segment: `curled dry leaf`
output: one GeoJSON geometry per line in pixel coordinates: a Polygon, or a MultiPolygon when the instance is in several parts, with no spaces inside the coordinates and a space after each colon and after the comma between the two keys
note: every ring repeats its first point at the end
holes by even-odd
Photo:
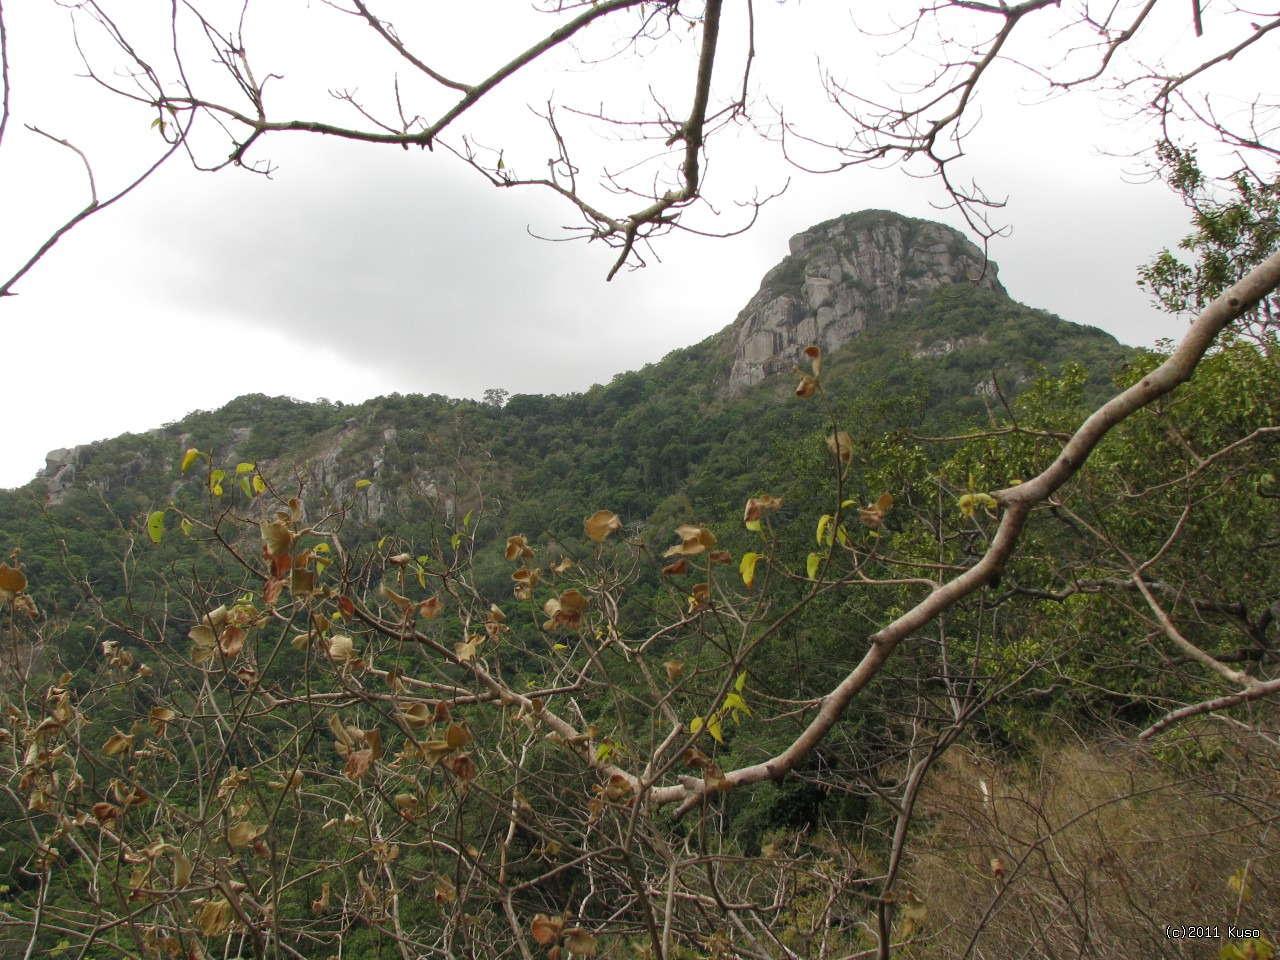
{"type": "Polygon", "coordinates": [[[103,747],[103,751],[109,756],[115,756],[132,752],[134,744],[134,736],[130,734],[125,734],[117,730],[108,738],[103,747]]]}
{"type": "Polygon", "coordinates": [[[327,882],[322,884],[322,888],[321,895],[318,899],[311,901],[310,906],[313,913],[318,914],[323,912],[329,908],[331,888],[331,884],[327,882]]]}
{"type": "Polygon", "coordinates": [[[192,861],[179,849],[175,848],[173,852],[173,876],[175,889],[181,889],[189,885],[193,871],[192,861]]]}
{"type": "Polygon", "coordinates": [[[562,558],[561,562],[551,567],[552,572],[558,575],[563,573],[570,569],[574,566],[574,562],[567,558],[562,558]]]}
{"type": "Polygon", "coordinates": [[[478,774],[478,769],[469,754],[459,754],[459,755],[445,759],[442,764],[465,784],[474,780],[478,774]]]}
{"type": "Polygon", "coordinates": [[[378,592],[381,597],[391,602],[403,612],[407,613],[414,605],[408,598],[402,595],[385,583],[383,583],[379,588],[378,592]]]}
{"type": "Polygon", "coordinates": [[[669,548],[664,552],[664,556],[691,556],[699,554],[713,546],[716,542],[715,536],[704,526],[682,525],[675,530],[681,542],[669,548]]]}
{"type": "Polygon", "coordinates": [[[263,835],[266,831],[266,825],[256,825],[246,821],[235,824],[227,830],[227,840],[229,845],[234,848],[242,848],[252,843],[263,835]]]}
{"type": "MultiPolygon", "coordinates": [[[[801,380],[795,391],[796,396],[802,398],[807,398],[812,397],[818,388],[819,382],[817,378],[806,374],[801,374],[801,380]]],[[[797,368],[794,372],[800,372],[797,368]]]]}
{"type": "Polygon", "coordinates": [[[311,597],[315,592],[315,575],[312,570],[299,566],[294,566],[291,571],[290,582],[290,591],[292,596],[300,598],[311,597]]]}
{"type": "Polygon", "coordinates": [[[664,664],[668,681],[674,683],[682,677],[685,669],[683,663],[675,660],[667,660],[664,664]]]}
{"type": "Polygon", "coordinates": [[[443,875],[438,875],[434,885],[434,898],[437,904],[443,904],[456,902],[457,897],[456,890],[452,881],[447,877],[443,875]]]}
{"type": "Polygon", "coordinates": [[[586,957],[594,957],[597,949],[596,939],[584,930],[577,928],[566,931],[564,938],[564,946],[571,955],[586,957]]]}
{"type": "Polygon", "coordinates": [[[245,631],[234,623],[224,628],[218,640],[218,648],[225,657],[233,657],[239,654],[245,642],[246,636],[245,631]]]}
{"type": "Polygon", "coordinates": [[[744,523],[759,520],[762,513],[779,509],[783,503],[782,499],[766,495],[749,499],[744,510],[744,523]]]}
{"type": "Polygon", "coordinates": [[[574,629],[580,626],[583,612],[588,599],[575,588],[562,592],[559,597],[547,601],[543,608],[548,619],[543,625],[544,630],[556,630],[566,627],[574,629]]]}
{"type": "Polygon", "coordinates": [[[218,937],[230,927],[234,914],[232,907],[226,899],[220,898],[205,903],[196,915],[197,923],[202,933],[207,937],[218,937]]]}
{"type": "Polygon", "coordinates": [[[15,599],[17,595],[27,588],[27,580],[24,573],[4,562],[0,562],[0,598],[10,600],[15,599]]]}
{"type": "Polygon", "coordinates": [[[539,946],[546,946],[556,942],[559,938],[564,925],[564,919],[559,917],[552,918],[540,913],[535,916],[530,926],[530,935],[539,946]]]}
{"type": "Polygon", "coordinates": [[[530,547],[524,534],[519,534],[508,538],[506,548],[506,559],[509,561],[531,558],[534,554],[534,550],[530,547]]]}
{"type": "Polygon", "coordinates": [[[884,517],[887,511],[892,505],[894,501],[893,495],[889,493],[884,493],[874,503],[866,507],[859,508],[859,514],[863,523],[872,529],[879,529],[883,522],[884,517]]]}
{"type": "Polygon", "coordinates": [[[847,464],[851,462],[853,455],[853,442],[851,436],[845,431],[837,431],[827,437],[827,445],[829,449],[842,463],[847,464]]]}
{"type": "Polygon", "coordinates": [[[518,583],[525,585],[530,589],[538,583],[540,579],[540,570],[536,568],[521,567],[511,574],[511,578],[518,583]]]}
{"type": "Polygon", "coordinates": [[[821,348],[816,345],[810,345],[803,350],[804,355],[810,358],[814,377],[820,376],[821,368],[821,348]]]}
{"type": "Polygon", "coordinates": [[[662,574],[667,575],[678,575],[687,572],[687,558],[683,557],[661,569],[662,574]]]}
{"type": "Polygon", "coordinates": [[[701,583],[694,586],[689,601],[689,613],[695,613],[706,608],[710,600],[710,586],[706,583],[701,583]]]}
{"type": "Polygon", "coordinates": [[[264,520],[260,524],[263,539],[266,551],[271,558],[278,558],[288,554],[293,542],[293,534],[284,519],[278,519],[269,523],[264,520]]]}
{"type": "Polygon", "coordinates": [[[335,662],[342,663],[348,663],[358,659],[352,638],[345,635],[336,635],[329,639],[329,658],[335,662]]]}
{"type": "Polygon", "coordinates": [[[162,707],[156,707],[151,710],[149,715],[152,726],[158,736],[163,736],[167,724],[177,718],[176,712],[170,709],[162,707]]]}
{"type": "Polygon", "coordinates": [[[359,782],[366,776],[373,760],[373,752],[369,749],[349,751],[343,770],[343,774],[346,778],[354,782],[359,782]]]}
{"type": "Polygon", "coordinates": [[[603,797],[611,803],[618,803],[627,799],[634,792],[634,784],[626,777],[618,773],[611,775],[607,783],[602,789],[603,797]]]}
{"type": "Polygon", "coordinates": [[[400,712],[400,717],[405,724],[412,728],[419,729],[425,727],[431,722],[431,712],[425,703],[418,702],[400,712]]]}
{"type": "Polygon", "coordinates": [[[97,822],[104,825],[118,818],[121,812],[119,808],[113,804],[105,802],[94,803],[91,809],[91,813],[97,822]]]}
{"type": "Polygon", "coordinates": [[[584,520],[584,528],[591,541],[599,543],[615,532],[619,532],[624,528],[620,517],[608,510],[599,510],[584,520]]]}

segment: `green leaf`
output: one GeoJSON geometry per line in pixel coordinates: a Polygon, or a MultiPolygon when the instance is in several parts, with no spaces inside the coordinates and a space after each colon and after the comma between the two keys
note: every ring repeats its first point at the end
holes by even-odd
{"type": "Polygon", "coordinates": [[[811,580],[816,579],[822,559],[821,555],[817,553],[809,553],[807,558],[806,567],[807,576],[811,580]]]}
{"type": "Polygon", "coordinates": [[[159,544],[162,540],[163,536],[165,515],[165,511],[154,511],[148,517],[146,524],[149,535],[153,543],[159,544]]]}
{"type": "Polygon", "coordinates": [[[460,533],[455,532],[451,537],[450,541],[452,548],[456,550],[459,548],[462,538],[460,533]]]}
{"type": "Polygon", "coordinates": [[[473,511],[469,510],[465,515],[463,519],[462,524],[464,530],[469,528],[471,522],[473,511]]]}
{"type": "Polygon", "coordinates": [[[361,489],[368,486],[372,485],[372,480],[366,478],[358,480],[355,485],[355,489],[361,489]]]}
{"type": "Polygon", "coordinates": [[[184,535],[191,538],[193,531],[193,525],[189,519],[184,516],[181,521],[181,528],[184,535]]]}
{"type": "Polygon", "coordinates": [[[253,494],[249,479],[247,476],[240,476],[239,480],[239,484],[246,497],[252,498],[253,494]]]}

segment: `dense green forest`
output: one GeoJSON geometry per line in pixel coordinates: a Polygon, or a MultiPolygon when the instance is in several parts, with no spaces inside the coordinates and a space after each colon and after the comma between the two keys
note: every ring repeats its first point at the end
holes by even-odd
{"type": "Polygon", "coordinates": [[[987,290],[945,285],[913,298],[840,350],[737,394],[728,390],[727,333],[577,396],[491,395],[487,403],[398,394],[351,406],[259,396],[75,451],[73,475],[0,494],[0,597],[4,600],[0,957],[352,957],[484,956],[856,957],[889,950],[900,956],[1269,956],[1277,928],[1275,680],[1280,609],[1277,339],[1267,328],[1227,339],[1202,360],[1194,380],[1115,424],[1074,476],[1027,513],[1019,548],[992,568],[1015,491],[1052,470],[1085,418],[1110,395],[1155,378],[1168,353],[1138,351],[987,290]],[[918,623],[912,613],[974,571],[983,582],[918,623]],[[1170,939],[1171,925],[1211,924],[1203,939],[1170,939]]]}

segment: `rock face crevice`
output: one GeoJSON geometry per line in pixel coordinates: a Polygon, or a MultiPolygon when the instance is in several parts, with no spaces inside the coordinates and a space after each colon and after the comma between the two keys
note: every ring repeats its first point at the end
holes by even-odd
{"type": "Polygon", "coordinates": [[[970,284],[1005,293],[997,278],[997,268],[963,233],[943,225],[873,210],[836,218],[790,238],[790,255],[766,274],[760,288],[735,320],[729,390],[735,393],[798,364],[805,347],[815,344],[830,353],[874,324],[884,321],[911,296],[945,285],[970,284]]]}

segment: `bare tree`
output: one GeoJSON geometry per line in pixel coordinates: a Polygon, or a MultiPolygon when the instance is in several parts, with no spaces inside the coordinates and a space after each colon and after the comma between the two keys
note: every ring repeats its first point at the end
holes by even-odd
{"type": "MultiPolygon", "coordinates": [[[[759,82],[756,5],[670,0],[546,1],[537,5],[550,27],[458,75],[441,44],[431,12],[363,1],[318,3],[284,26],[252,2],[233,11],[185,1],[158,23],[106,0],[68,4],[71,29],[89,78],[149,116],[169,147],[181,149],[203,171],[233,167],[270,175],[269,141],[281,136],[313,135],[451,154],[499,188],[530,187],[555,193],[575,212],[566,236],[606,242],[619,251],[609,277],[626,265],[640,266],[651,241],[672,230],[724,234],[720,208],[733,201],[744,210],[727,232],[746,230],[770,192],[737,197],[708,184],[709,159],[731,169],[738,160],[733,140],[753,128],[804,169],[836,170],[865,163],[901,163],[939,178],[946,194],[980,237],[987,238],[1004,226],[990,216],[1002,201],[972,181],[962,162],[987,87],[1006,88],[1012,83],[1049,97],[1111,85],[1133,113],[1155,119],[1152,140],[1219,142],[1245,156],[1271,161],[1275,106],[1266,93],[1213,85],[1228,67],[1264,54],[1278,20],[1231,5],[1202,15],[1166,3],[1066,4],[1037,0],[1011,5],[953,1],[851,12],[843,47],[857,50],[858,63],[824,62],[813,92],[833,107],[826,115],[773,99],[779,94],[759,82]],[[553,71],[570,90],[530,103],[543,129],[504,136],[480,117],[491,101],[521,102],[526,85],[541,90],[535,70],[553,71]],[[329,47],[308,42],[312,36],[332,36],[371,72],[352,85],[329,47]],[[1168,39],[1194,24],[1197,39],[1168,51],[1168,39]],[[607,81],[574,87],[574,77],[606,72],[607,81]],[[295,80],[284,64],[296,65],[308,78],[295,80]],[[857,69],[876,55],[879,70],[857,69]]],[[[446,27],[484,37],[488,13],[454,10],[446,27]]],[[[769,7],[770,22],[785,30],[785,12],[769,7]]]]}

